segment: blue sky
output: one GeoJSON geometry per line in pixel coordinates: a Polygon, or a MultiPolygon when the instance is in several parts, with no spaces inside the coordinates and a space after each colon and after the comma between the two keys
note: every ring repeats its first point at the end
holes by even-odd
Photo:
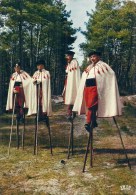
{"type": "MultiPolygon", "coordinates": [[[[92,9],[93,11],[95,8],[95,0],[64,0],[62,1],[66,4],[66,8],[69,12],[71,9],[71,19],[73,22],[73,27],[79,28],[80,26],[82,30],[86,30],[85,22],[89,21],[88,20],[88,15],[87,17],[86,12],[87,10],[90,14],[92,9]]],[[[82,64],[83,56],[82,51],[80,51],[79,44],[86,41],[83,35],[79,32],[76,34],[77,38],[77,39],[73,45],[74,49],[75,53],[76,52],[75,56],[79,62],[80,66],[82,64]]]]}

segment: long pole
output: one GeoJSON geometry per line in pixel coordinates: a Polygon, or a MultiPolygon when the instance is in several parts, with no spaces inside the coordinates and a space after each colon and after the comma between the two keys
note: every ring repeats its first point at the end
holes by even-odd
{"type": "Polygon", "coordinates": [[[94,126],[93,126],[96,120],[96,111],[94,108],[92,111],[92,118],[91,122],[92,120],[90,127],[90,132],[91,136],[90,134],[91,138],[91,142],[90,151],[91,154],[90,159],[91,157],[90,162],[90,167],[93,167],[93,132],[94,126]]]}
{"type": "Polygon", "coordinates": [[[89,136],[87,146],[84,160],[83,171],[84,173],[86,164],[88,154],[89,148],[91,137],[91,132],[89,132],[89,136]]]}
{"type": "Polygon", "coordinates": [[[124,152],[128,165],[128,166],[130,169],[131,171],[131,164],[130,164],[128,156],[125,148],[121,134],[120,129],[114,116],[113,118],[114,122],[118,130],[119,135],[121,142],[124,152]]]}
{"type": "Polygon", "coordinates": [[[92,127],[93,121],[90,125],[90,130],[88,140],[86,151],[84,160],[83,171],[84,173],[85,169],[86,163],[88,155],[89,149],[89,145],[90,147],[90,167],[93,167],[93,125],[92,127]],[[90,144],[91,141],[91,146],[90,144]]]}
{"type": "Polygon", "coordinates": [[[47,115],[46,120],[46,125],[48,129],[49,137],[50,147],[51,153],[53,156],[52,146],[52,142],[51,135],[50,126],[49,117],[47,115]]]}
{"type": "Polygon", "coordinates": [[[25,132],[25,108],[24,110],[24,121],[22,133],[22,148],[24,151],[24,144],[25,132]]]}
{"type": "Polygon", "coordinates": [[[12,137],[13,127],[14,117],[15,109],[16,95],[15,93],[14,97],[13,108],[12,117],[11,126],[10,137],[8,151],[8,158],[10,154],[10,149],[12,137]]]}
{"type": "Polygon", "coordinates": [[[17,141],[17,148],[18,150],[20,145],[19,134],[19,121],[17,117],[16,120],[16,129],[17,141]]]}
{"type": "Polygon", "coordinates": [[[90,153],[91,153],[90,158],[90,167],[93,167],[93,127],[91,133],[90,131],[91,136],[91,140],[90,153]]]}
{"type": "Polygon", "coordinates": [[[94,122],[96,119],[95,120],[96,116],[96,111],[94,110],[92,110],[91,122],[90,127],[89,136],[86,150],[84,162],[83,169],[83,173],[85,170],[85,169],[88,153],[89,149],[89,145],[90,147],[90,163],[90,167],[93,167],[93,126],[94,122]],[[90,141],[91,143],[91,147],[90,145],[90,141]]]}
{"type": "Polygon", "coordinates": [[[70,132],[69,137],[68,150],[68,154],[67,159],[69,159],[70,155],[70,149],[72,146],[72,156],[73,154],[73,119],[71,122],[70,132]]]}
{"type": "Polygon", "coordinates": [[[72,152],[72,156],[74,153],[74,144],[73,131],[73,119],[71,122],[71,140],[72,152]]]}
{"type": "Polygon", "coordinates": [[[36,121],[35,135],[34,151],[34,155],[37,155],[38,151],[37,149],[38,143],[38,130],[39,126],[38,122],[39,116],[39,102],[40,88],[40,84],[38,84],[36,85],[37,89],[37,108],[36,121]]]}

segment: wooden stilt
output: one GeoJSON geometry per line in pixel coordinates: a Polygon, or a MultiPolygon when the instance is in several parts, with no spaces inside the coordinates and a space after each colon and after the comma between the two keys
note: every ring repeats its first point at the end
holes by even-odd
{"type": "Polygon", "coordinates": [[[84,160],[83,171],[84,173],[86,164],[88,154],[89,148],[91,137],[91,133],[90,131],[89,136],[87,146],[84,160]]]}
{"type": "Polygon", "coordinates": [[[90,153],[91,153],[90,158],[90,167],[93,167],[93,128],[91,132],[90,131],[91,136],[91,140],[90,153]]]}
{"type": "Polygon", "coordinates": [[[131,169],[131,164],[130,164],[128,156],[125,148],[121,134],[120,129],[114,116],[113,118],[114,122],[118,130],[119,135],[121,142],[124,152],[128,165],[129,169],[131,169]]]}
{"type": "Polygon", "coordinates": [[[37,89],[37,110],[35,124],[36,122],[35,126],[35,130],[34,143],[34,155],[37,155],[38,153],[38,135],[39,121],[39,102],[40,88],[40,84],[38,84],[36,85],[37,89]]]}
{"type": "Polygon", "coordinates": [[[91,121],[89,135],[87,146],[85,155],[83,169],[83,173],[85,171],[86,161],[87,163],[87,158],[89,150],[89,146],[90,148],[90,167],[93,167],[93,130],[94,126],[93,128],[94,121],[96,120],[96,112],[93,108],[92,113],[91,121]]]}
{"type": "Polygon", "coordinates": [[[51,155],[53,155],[52,144],[52,140],[51,135],[50,126],[49,117],[47,115],[46,120],[46,125],[48,129],[49,137],[50,147],[51,155]]]}
{"type": "Polygon", "coordinates": [[[74,126],[73,123],[73,119],[71,122],[70,132],[69,137],[68,150],[68,154],[67,159],[69,159],[70,155],[70,148],[72,151],[71,150],[73,156],[74,150],[74,148],[73,150],[74,146],[73,135],[73,130],[74,126]]]}
{"type": "Polygon", "coordinates": [[[16,97],[16,93],[14,96],[13,109],[12,115],[11,126],[10,137],[8,151],[8,158],[10,154],[10,149],[12,138],[13,127],[14,121],[15,107],[16,97]]]}
{"type": "Polygon", "coordinates": [[[16,119],[16,129],[17,143],[17,149],[19,149],[20,145],[19,131],[19,121],[20,120],[16,119]]]}
{"type": "Polygon", "coordinates": [[[26,123],[25,118],[25,110],[24,112],[24,119],[23,123],[24,121],[23,125],[22,136],[22,148],[24,151],[24,145],[25,133],[25,121],[26,123]]]}

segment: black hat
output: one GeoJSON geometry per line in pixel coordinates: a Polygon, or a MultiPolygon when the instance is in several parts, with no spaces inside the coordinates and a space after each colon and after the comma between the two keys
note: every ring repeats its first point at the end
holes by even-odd
{"type": "Polygon", "coordinates": [[[99,51],[91,51],[90,53],[89,51],[88,57],[91,57],[93,55],[101,56],[101,52],[99,51]]]}
{"type": "Polygon", "coordinates": [[[40,65],[42,65],[40,64],[45,65],[45,61],[43,60],[39,60],[36,62],[36,66],[40,65]]]}
{"type": "Polygon", "coordinates": [[[72,51],[68,51],[64,54],[67,55],[72,55],[72,56],[76,53],[72,51]]]}
{"type": "Polygon", "coordinates": [[[20,67],[21,65],[21,63],[19,62],[15,64],[15,67],[20,67]]]}

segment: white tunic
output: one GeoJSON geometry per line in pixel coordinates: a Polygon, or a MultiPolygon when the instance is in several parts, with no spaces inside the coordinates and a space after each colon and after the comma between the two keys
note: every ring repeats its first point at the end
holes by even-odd
{"type": "Polygon", "coordinates": [[[79,65],[76,59],[73,59],[68,65],[66,69],[67,77],[67,82],[65,92],[65,104],[67,105],[71,105],[69,104],[73,105],[74,104],[77,93],[78,88],[80,80],[80,70],[79,65]]]}
{"type": "Polygon", "coordinates": [[[79,112],[77,113],[80,114],[85,114],[86,112],[85,102],[84,97],[84,89],[86,80],[91,70],[94,70],[96,81],[98,93],[98,109],[97,116],[100,117],[111,117],[122,114],[122,105],[120,99],[116,77],[114,71],[110,68],[111,67],[102,61],[99,61],[95,66],[92,64],[87,67],[86,71],[83,72],[80,84],[75,102],[73,109],[73,111],[79,112]]]}
{"type": "Polygon", "coordinates": [[[29,93],[30,89],[31,81],[32,80],[29,74],[22,70],[20,72],[20,74],[19,74],[16,72],[12,74],[9,85],[8,94],[6,108],[6,110],[11,110],[13,107],[13,91],[14,85],[16,81],[21,82],[22,82],[22,84],[24,92],[25,98],[25,102],[24,107],[28,108],[29,102],[29,93]]]}
{"type": "Polygon", "coordinates": [[[94,78],[95,78],[95,69],[96,68],[92,67],[88,74],[87,79],[94,78]]]}
{"type": "Polygon", "coordinates": [[[36,114],[37,112],[37,92],[36,85],[34,85],[34,81],[41,82],[42,82],[42,110],[45,114],[46,112],[48,116],[50,116],[52,112],[51,97],[51,90],[50,79],[50,75],[49,71],[48,71],[44,69],[43,69],[41,73],[39,70],[34,73],[31,85],[31,94],[30,98],[29,105],[28,115],[36,114]]]}
{"type": "Polygon", "coordinates": [[[16,82],[22,82],[22,80],[20,74],[17,74],[16,78],[16,82]]]}

